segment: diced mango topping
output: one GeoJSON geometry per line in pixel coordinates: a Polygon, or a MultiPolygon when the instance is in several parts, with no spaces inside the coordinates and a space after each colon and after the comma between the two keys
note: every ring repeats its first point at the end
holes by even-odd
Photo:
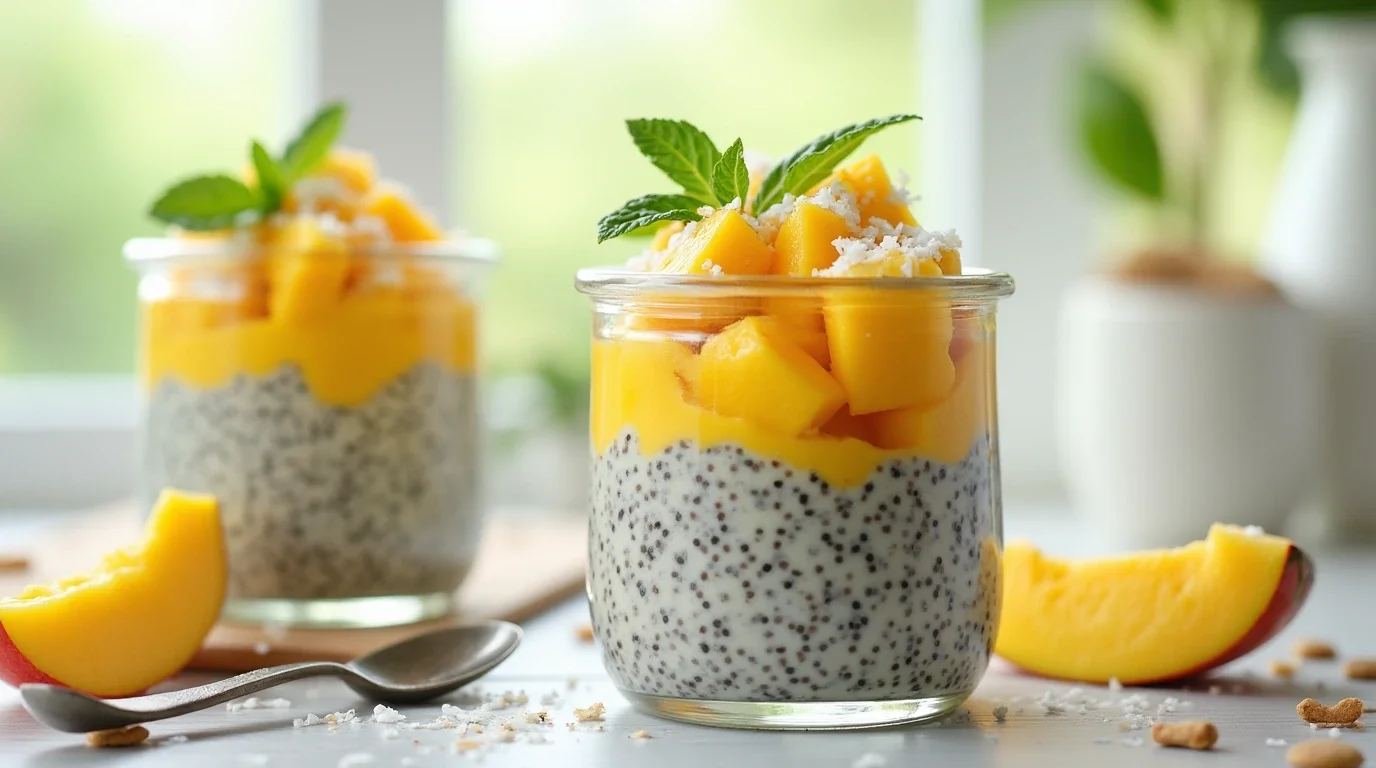
{"type": "Polygon", "coordinates": [[[739,321],[712,338],[702,348],[696,395],[703,405],[721,415],[748,419],[786,435],[796,435],[825,424],[845,402],[845,393],[832,377],[798,345],[785,338],[772,318],[757,316],[739,321]]]}
{"type": "Polygon", "coordinates": [[[915,225],[916,221],[907,205],[894,198],[894,187],[878,155],[872,155],[838,170],[820,184],[818,188],[826,186],[834,181],[838,181],[854,194],[859,208],[862,224],[868,223],[871,218],[878,218],[893,224],[915,225]]]}
{"type": "Polygon", "coordinates": [[[663,271],[673,273],[713,274],[717,272],[736,275],[757,275],[769,273],[774,259],[774,252],[736,209],[721,209],[701,220],[689,235],[680,239],[672,250],[663,271]]]}
{"type": "Polygon", "coordinates": [[[379,218],[386,223],[394,240],[401,242],[432,241],[443,239],[443,234],[438,225],[399,188],[389,185],[380,185],[366,196],[362,205],[362,214],[379,218]]]}
{"type": "MultiPolygon", "coordinates": [[[[953,333],[949,301],[936,292],[855,288],[830,291],[824,298],[824,314],[831,359],[831,372],[846,390],[851,413],[861,415],[897,408],[932,406],[947,396],[954,381],[954,367],[948,353],[953,333]]],[[[930,260],[918,262],[922,276],[940,275],[939,268],[930,260]]]]}
{"type": "Polygon", "coordinates": [[[837,259],[837,251],[832,242],[850,234],[850,228],[844,218],[836,213],[813,204],[804,202],[798,204],[785,219],[778,232],[775,244],[777,256],[773,269],[774,274],[810,277],[816,271],[827,269],[837,259]]]}

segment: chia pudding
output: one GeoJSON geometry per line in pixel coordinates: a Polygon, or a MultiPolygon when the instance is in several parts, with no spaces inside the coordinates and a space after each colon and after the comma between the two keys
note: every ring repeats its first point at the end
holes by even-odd
{"type": "Polygon", "coordinates": [[[730,445],[702,448],[687,439],[651,457],[642,454],[635,431],[627,429],[595,460],[589,586],[594,626],[611,676],[622,690],[658,696],[710,700],[799,702],[912,699],[969,694],[985,670],[994,641],[998,618],[1000,522],[993,489],[998,479],[987,436],[976,441],[964,461],[945,463],[914,457],[886,460],[857,488],[835,488],[814,474],[730,445]]]}
{"type": "Polygon", "coordinates": [[[464,579],[476,553],[480,530],[475,380],[471,374],[451,372],[434,363],[420,363],[357,406],[322,403],[309,389],[299,367],[289,364],[264,377],[238,374],[218,389],[198,389],[168,377],[155,387],[147,399],[143,451],[144,492],[152,497],[165,486],[214,493],[220,501],[230,563],[229,593],[232,598],[325,599],[449,592],[464,579]]]}

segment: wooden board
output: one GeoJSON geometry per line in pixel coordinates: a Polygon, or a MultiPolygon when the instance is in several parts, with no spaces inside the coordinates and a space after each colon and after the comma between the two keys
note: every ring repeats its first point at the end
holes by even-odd
{"type": "MultiPolygon", "coordinates": [[[[509,519],[498,516],[489,522],[474,568],[457,595],[458,611],[453,616],[435,621],[381,629],[287,630],[221,623],[213,630],[190,666],[194,669],[234,672],[305,660],[345,660],[431,628],[472,619],[496,618],[519,622],[529,618],[575,594],[583,587],[586,558],[586,524],[581,518],[509,519]]],[[[138,540],[141,526],[139,513],[128,505],[94,511],[53,531],[24,554],[31,560],[28,570],[0,572],[0,595],[14,594],[27,584],[40,582],[88,569],[113,547],[138,540]]]]}

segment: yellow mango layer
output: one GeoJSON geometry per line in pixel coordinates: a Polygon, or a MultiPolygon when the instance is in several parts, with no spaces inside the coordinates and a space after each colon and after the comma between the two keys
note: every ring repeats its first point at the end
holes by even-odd
{"type": "MultiPolygon", "coordinates": [[[[857,288],[832,290],[825,295],[823,312],[831,359],[831,372],[845,388],[851,413],[861,415],[899,408],[932,406],[948,396],[954,381],[954,368],[948,352],[953,333],[950,303],[935,292],[891,291],[857,288]]],[[[931,260],[918,262],[917,273],[924,276],[940,275],[939,267],[931,260]]]]}
{"type": "Polygon", "coordinates": [[[787,337],[771,317],[757,316],[743,319],[707,341],[700,353],[700,367],[695,376],[695,392],[700,404],[721,415],[744,418],[781,434],[792,436],[822,426],[844,403],[845,393],[821,365],[787,337]]]}
{"type": "MultiPolygon", "coordinates": [[[[841,407],[816,431],[790,436],[747,417],[724,416],[699,403],[695,394],[702,389],[703,360],[686,344],[664,339],[594,340],[592,376],[592,440],[598,454],[606,450],[621,432],[629,428],[637,433],[642,454],[652,456],[685,439],[704,448],[728,444],[737,445],[758,455],[786,463],[798,470],[813,471],[836,487],[851,487],[866,481],[880,463],[893,457],[938,456],[965,436],[966,443],[961,458],[980,435],[978,424],[993,426],[984,414],[972,414],[971,423],[959,423],[954,418],[924,433],[932,441],[897,450],[882,449],[867,441],[867,423],[841,407]]],[[[752,386],[768,391],[772,385],[766,380],[754,380],[752,386]]],[[[973,370],[969,375],[972,389],[978,389],[973,370]]],[[[954,414],[969,414],[966,410],[953,408],[954,414]]]]}

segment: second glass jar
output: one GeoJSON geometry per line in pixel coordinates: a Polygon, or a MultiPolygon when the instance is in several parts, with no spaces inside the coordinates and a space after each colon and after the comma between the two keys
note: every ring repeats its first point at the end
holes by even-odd
{"type": "Polygon", "coordinates": [[[276,246],[170,238],[130,241],[124,252],[140,274],[141,374],[146,396],[142,449],[142,489],[150,500],[165,486],[210,493],[220,500],[230,567],[229,592],[223,615],[230,620],[321,626],[367,626],[410,622],[446,613],[476,554],[481,528],[476,334],[478,281],[492,249],[486,242],[386,245],[358,251],[317,251],[285,236],[276,246]]]}

